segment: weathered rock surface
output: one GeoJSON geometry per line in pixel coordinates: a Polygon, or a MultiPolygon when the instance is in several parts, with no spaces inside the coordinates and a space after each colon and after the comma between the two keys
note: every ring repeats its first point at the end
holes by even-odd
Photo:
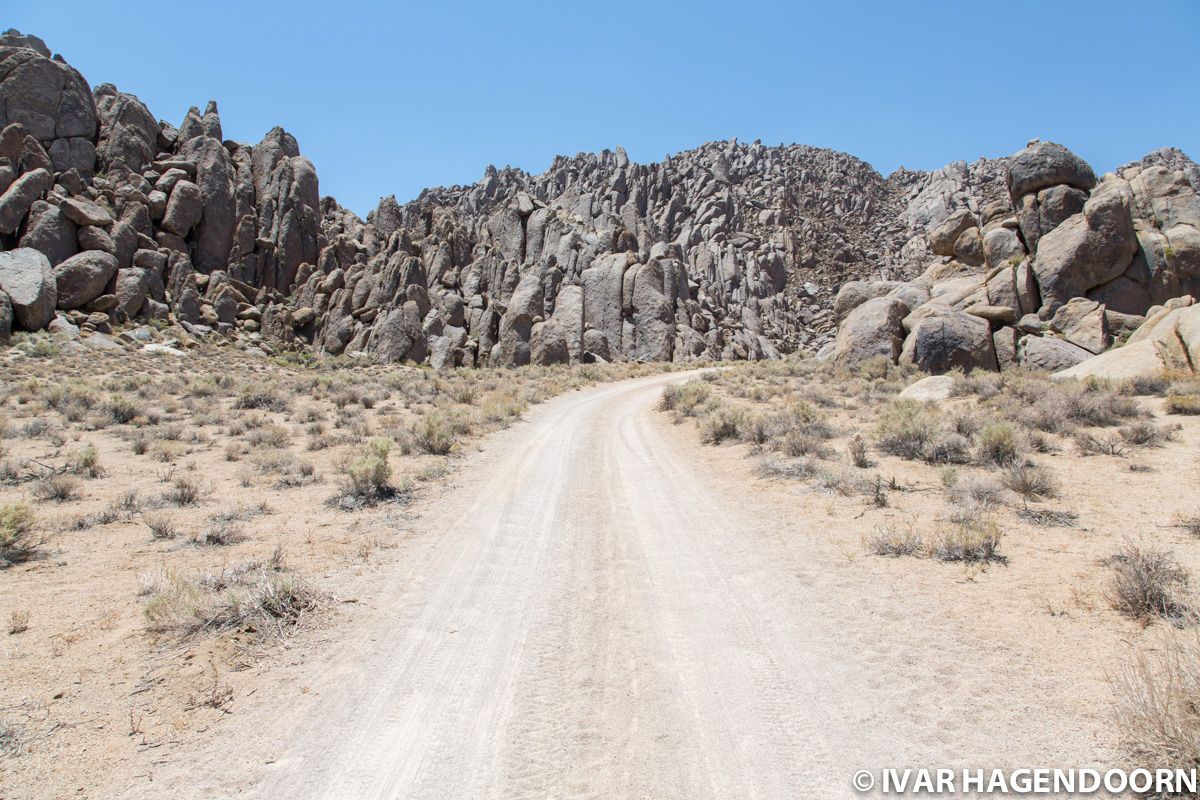
{"type": "Polygon", "coordinates": [[[9,252],[0,252],[0,290],[6,294],[12,309],[15,327],[29,332],[43,329],[53,318],[57,299],[57,287],[49,261],[41,252],[28,248],[20,248],[9,252]]]}
{"type": "MultiPolygon", "coordinates": [[[[1061,145],[1037,141],[1010,158],[952,163],[930,173],[901,169],[886,178],[857,158],[821,148],[719,141],[649,164],[633,163],[622,149],[558,158],[541,175],[491,167],[472,185],[430,189],[408,204],[386,197],[365,220],[319,194],[318,176],[293,136],[275,127],[256,144],[225,141],[216,102],[191,109],[177,127],[159,122],[137,98],[104,83],[91,92],[80,75],[35,38],[10,31],[0,39],[0,244],[44,252],[56,274],[54,305],[106,316],[83,333],[139,316],[256,335],[280,345],[450,367],[633,359],[687,361],[766,358],[830,346],[839,362],[906,357],[928,369],[995,368],[1072,352],[1070,341],[1098,351],[1126,334],[1151,306],[1200,289],[1200,170],[1180,151],[1160,150],[1097,181],[1090,167],[1061,145]]],[[[15,326],[51,320],[21,291],[10,299],[15,326]]]]}
{"type": "Polygon", "coordinates": [[[114,256],[108,253],[95,250],[80,253],[67,259],[54,268],[54,276],[57,287],[57,308],[69,310],[82,307],[87,303],[103,294],[105,288],[117,272],[118,262],[114,256]]]}

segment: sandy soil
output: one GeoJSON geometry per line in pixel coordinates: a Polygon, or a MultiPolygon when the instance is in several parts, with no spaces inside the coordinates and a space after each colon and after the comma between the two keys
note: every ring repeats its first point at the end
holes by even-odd
{"type": "Polygon", "coordinates": [[[375,435],[403,439],[414,421],[434,413],[467,425],[448,456],[392,448],[393,485],[410,485],[413,498],[439,494],[442,483],[486,435],[547,396],[605,376],[560,370],[436,375],[426,370],[341,363],[297,366],[224,348],[200,347],[184,357],[84,352],[0,364],[0,508],[22,502],[30,508],[41,545],[30,559],[0,569],[0,798],[105,798],[146,793],[167,764],[244,724],[254,728],[254,698],[290,703],[294,686],[281,689],[274,675],[342,645],[364,604],[376,602],[375,576],[390,582],[405,557],[403,545],[417,517],[403,497],[351,512],[328,504],[344,483],[340,462],[358,453],[375,435]],[[243,624],[187,632],[170,623],[161,631],[145,613],[156,600],[152,588],[179,578],[215,604],[240,577],[259,573],[302,582],[317,603],[282,621],[257,616],[243,624]],[[236,401],[248,389],[272,390],[285,402],[282,408],[239,408],[236,401]],[[60,501],[38,495],[45,477],[58,473],[73,482],[73,496],[60,501]],[[137,415],[121,425],[106,418],[105,404],[118,395],[136,406],[137,415]],[[199,491],[194,503],[181,505],[167,499],[177,478],[193,482],[199,491]],[[168,538],[154,539],[146,521],[164,517],[175,529],[168,538]],[[90,445],[100,460],[94,476],[74,466],[90,445]],[[48,405],[62,387],[89,399],[68,404],[48,405]],[[235,534],[224,544],[204,543],[205,533],[225,529],[235,534]]]}
{"type": "Polygon", "coordinates": [[[933,468],[883,457],[876,470],[906,485],[885,508],[800,483],[761,477],[745,446],[702,447],[691,424],[676,425],[654,407],[664,385],[683,378],[665,375],[586,390],[548,401],[467,459],[446,489],[429,493],[409,510],[390,560],[356,583],[355,612],[291,638],[296,661],[253,675],[231,713],[212,716],[214,735],[133,777],[114,794],[132,797],[742,797],[849,796],[853,771],[894,766],[1120,766],[1108,675],[1134,646],[1157,635],[1115,614],[1103,599],[1107,559],[1125,534],[1139,533],[1175,544],[1186,567],[1198,567],[1194,541],[1165,524],[1173,510],[1192,511],[1200,430],[1188,419],[1172,446],[1137,453],[1146,471],[1130,472],[1127,459],[1050,454],[1065,491],[1057,504],[1080,514],[1075,528],[1033,527],[1004,510],[1006,565],[968,566],[866,555],[862,535],[888,519],[930,526],[939,513],[933,468]]]}

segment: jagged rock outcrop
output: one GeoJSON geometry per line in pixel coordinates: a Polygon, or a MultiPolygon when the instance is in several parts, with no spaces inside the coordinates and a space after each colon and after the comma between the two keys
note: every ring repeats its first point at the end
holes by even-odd
{"type": "MultiPolygon", "coordinates": [[[[40,40],[9,31],[0,45],[0,251],[30,248],[46,256],[61,318],[109,327],[139,316],[319,350],[446,367],[567,363],[625,359],[678,361],[770,358],[799,349],[827,349],[845,364],[876,356],[909,360],[933,371],[1018,364],[1026,353],[1075,351],[1023,341],[1039,337],[1093,353],[1134,330],[1151,305],[1200,289],[1200,211],[1196,166],[1179,151],[1159,151],[1098,182],[1089,165],[1060,145],[1037,142],[1011,158],[955,163],[929,173],[901,169],[886,178],[853,156],[814,147],[712,142],[652,164],[633,163],[622,149],[558,158],[540,175],[490,166],[475,185],[429,189],[407,204],[386,197],[364,220],[320,194],[317,173],[293,136],[277,126],[254,145],[225,140],[216,102],[190,109],[177,127],[159,120],[135,97],[105,83],[93,90],[40,40]]],[[[10,302],[15,329],[41,328],[50,323],[19,290],[10,302]]]]}
{"type": "MultiPolygon", "coordinates": [[[[1018,365],[1053,371],[1066,370],[1124,341],[1144,320],[1173,299],[1200,289],[1200,198],[1197,166],[1179,151],[1163,150],[1097,179],[1088,164],[1059,144],[1035,141],[1005,162],[1008,204],[995,203],[979,217],[967,207],[955,210],[929,232],[930,250],[940,257],[902,291],[895,282],[846,283],[835,305],[840,315],[866,297],[923,291],[930,297],[904,318],[904,346],[896,358],[937,374],[953,368],[995,369],[1018,365]]],[[[843,347],[831,350],[832,357],[848,364],[856,361],[843,347]]],[[[855,330],[851,311],[843,323],[838,342],[855,330]]]]}

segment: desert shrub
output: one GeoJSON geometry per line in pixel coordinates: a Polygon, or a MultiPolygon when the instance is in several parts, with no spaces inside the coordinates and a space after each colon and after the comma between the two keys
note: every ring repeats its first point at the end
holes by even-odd
{"type": "Polygon", "coordinates": [[[280,558],[274,557],[266,564],[252,564],[224,571],[220,575],[189,579],[170,573],[149,578],[141,593],[146,596],[144,611],[150,630],[187,637],[209,632],[237,629],[249,625],[270,624],[280,629],[297,624],[304,615],[318,606],[320,597],[307,583],[287,571],[280,558]]]}
{"type": "Polygon", "coordinates": [[[748,415],[744,410],[723,405],[709,412],[701,421],[701,436],[704,442],[716,445],[730,439],[739,439],[742,430],[748,421],[748,415]]]}
{"type": "Polygon", "coordinates": [[[924,459],[928,445],[938,430],[937,422],[930,410],[921,404],[908,400],[897,400],[881,411],[876,426],[877,445],[885,452],[911,460],[924,459]]]}
{"type": "Polygon", "coordinates": [[[785,455],[794,458],[806,456],[812,456],[823,459],[829,457],[830,452],[820,437],[806,430],[790,430],[785,435],[780,448],[785,455]]]}
{"type": "Polygon", "coordinates": [[[1147,421],[1137,421],[1120,428],[1118,432],[1122,440],[1129,445],[1155,447],[1170,439],[1174,432],[1170,429],[1159,426],[1147,421]]]}
{"type": "Polygon", "coordinates": [[[282,396],[276,386],[257,384],[244,387],[234,402],[234,409],[254,409],[281,412],[287,411],[291,404],[282,396]]]}
{"type": "Polygon", "coordinates": [[[969,463],[971,459],[969,438],[959,433],[951,431],[938,431],[926,445],[924,455],[925,460],[932,464],[964,464],[969,463]]]}
{"type": "Polygon", "coordinates": [[[986,474],[973,474],[963,478],[955,477],[953,483],[947,485],[948,498],[951,504],[951,521],[967,521],[979,518],[983,514],[1000,504],[1004,487],[994,476],[986,474]]]}
{"type": "Polygon", "coordinates": [[[1183,513],[1176,516],[1175,525],[1183,529],[1192,536],[1200,536],[1200,511],[1188,513],[1183,513]]]}
{"type": "Polygon", "coordinates": [[[179,506],[189,506],[198,504],[200,498],[203,492],[199,479],[189,475],[182,475],[174,477],[164,497],[167,501],[179,506]]]}
{"type": "Polygon", "coordinates": [[[115,424],[129,424],[141,414],[141,410],[135,401],[121,394],[112,394],[103,405],[103,411],[109,420],[115,424]]]}
{"type": "Polygon", "coordinates": [[[1019,458],[1021,450],[1015,429],[1011,424],[1004,422],[995,422],[984,426],[979,434],[976,454],[977,458],[981,463],[999,466],[1004,466],[1019,458]]]}
{"type": "Polygon", "coordinates": [[[702,377],[707,383],[693,380],[681,385],[672,385],[665,388],[659,404],[659,409],[673,411],[678,418],[696,416],[699,408],[707,403],[712,397],[712,387],[707,384],[716,378],[709,379],[705,377],[717,373],[702,373],[702,377]]]}
{"type": "Polygon", "coordinates": [[[1001,481],[1004,486],[1022,497],[1025,501],[1053,497],[1057,494],[1057,486],[1052,475],[1038,465],[1012,462],[1004,467],[1001,474],[1001,481]]]}
{"type": "Polygon", "coordinates": [[[1125,745],[1135,760],[1143,767],[1188,771],[1200,768],[1200,633],[1190,631],[1165,641],[1164,646],[1141,650],[1114,677],[1117,701],[1117,719],[1125,745]]]}
{"type": "Polygon", "coordinates": [[[1196,415],[1200,414],[1200,394],[1175,394],[1173,393],[1167,396],[1166,405],[1166,409],[1168,413],[1182,415],[1196,415]]]}
{"type": "Polygon", "coordinates": [[[192,536],[192,543],[203,546],[228,546],[245,540],[246,536],[242,527],[235,522],[226,520],[217,520],[203,528],[197,533],[192,536]]]}
{"type": "Polygon", "coordinates": [[[388,460],[393,441],[386,438],[376,438],[369,441],[356,457],[344,460],[340,465],[345,481],[344,491],[346,496],[360,500],[371,500],[387,496],[393,491],[389,482],[392,475],[392,469],[388,460]]]}
{"type": "Polygon", "coordinates": [[[904,529],[891,526],[877,526],[871,534],[865,537],[865,545],[868,551],[876,555],[889,557],[912,556],[917,556],[923,553],[925,545],[920,535],[911,529],[904,529]]]}
{"type": "Polygon", "coordinates": [[[989,518],[981,518],[972,520],[959,522],[941,530],[934,537],[929,546],[931,556],[940,561],[981,562],[1006,561],[1005,557],[999,553],[999,546],[1002,534],[995,521],[989,518]]]}
{"type": "Polygon", "coordinates": [[[1172,552],[1127,540],[1120,551],[1108,560],[1113,572],[1108,594],[1109,600],[1115,609],[1132,618],[1146,622],[1158,618],[1181,620],[1191,615],[1191,609],[1183,594],[1189,581],[1189,574],[1179,565],[1172,552]]]}
{"type": "Polygon", "coordinates": [[[157,513],[147,513],[142,516],[142,522],[146,525],[150,532],[153,539],[158,540],[174,539],[178,534],[178,529],[172,518],[165,514],[157,513]]]}
{"type": "Polygon", "coordinates": [[[851,440],[848,445],[848,453],[854,466],[861,468],[868,468],[875,465],[869,454],[869,448],[866,442],[861,435],[856,434],[851,440]]]}
{"type": "Polygon", "coordinates": [[[1119,435],[1097,435],[1083,431],[1075,435],[1074,440],[1079,453],[1086,455],[1100,455],[1125,456],[1128,447],[1119,435]]]}
{"type": "Polygon", "coordinates": [[[89,478],[97,478],[103,476],[104,471],[100,464],[99,453],[94,445],[89,444],[71,458],[70,467],[74,473],[84,475],[89,478]]]}
{"type": "Polygon", "coordinates": [[[430,454],[439,455],[449,454],[457,444],[458,436],[454,423],[446,414],[435,412],[425,415],[414,422],[410,430],[414,442],[420,451],[430,454]]]}
{"type": "Polygon", "coordinates": [[[290,442],[290,433],[287,428],[279,425],[269,424],[256,429],[250,432],[247,437],[247,443],[252,447],[277,448],[283,448],[288,446],[290,442]]]}
{"type": "Polygon", "coordinates": [[[28,506],[23,503],[0,505],[0,567],[4,567],[27,560],[33,556],[42,541],[34,535],[33,529],[34,517],[28,506]]]}
{"type": "Polygon", "coordinates": [[[70,475],[64,474],[55,474],[46,477],[34,484],[32,491],[35,498],[45,501],[64,502],[76,499],[78,494],[79,481],[70,475]]]}
{"type": "Polygon", "coordinates": [[[817,467],[813,460],[808,458],[792,459],[766,458],[759,463],[759,472],[765,477],[777,477],[800,480],[810,479],[817,474],[817,467]]]}

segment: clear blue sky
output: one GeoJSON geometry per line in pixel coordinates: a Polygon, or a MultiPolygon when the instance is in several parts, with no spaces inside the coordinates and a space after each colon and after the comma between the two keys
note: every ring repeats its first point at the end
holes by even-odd
{"type": "Polygon", "coordinates": [[[1034,136],[1062,141],[1102,171],[1170,144],[1200,159],[1200,0],[1004,0],[765,2],[487,2],[368,3],[357,0],[274,2],[87,2],[7,0],[0,24],[40,35],[95,85],[107,81],[142,98],[156,116],[178,124],[189,106],[219,101],[226,138],[255,142],[276,123],[293,132],[318,169],[322,190],[364,216],[384,194],[408,200],[426,186],[475,182],[489,163],[543,171],[555,155],[623,146],[637,161],[651,161],[713,139],[814,144],[843,150],[865,159],[886,175],[900,165],[930,170],[952,160],[1009,154],[1034,136]]]}

